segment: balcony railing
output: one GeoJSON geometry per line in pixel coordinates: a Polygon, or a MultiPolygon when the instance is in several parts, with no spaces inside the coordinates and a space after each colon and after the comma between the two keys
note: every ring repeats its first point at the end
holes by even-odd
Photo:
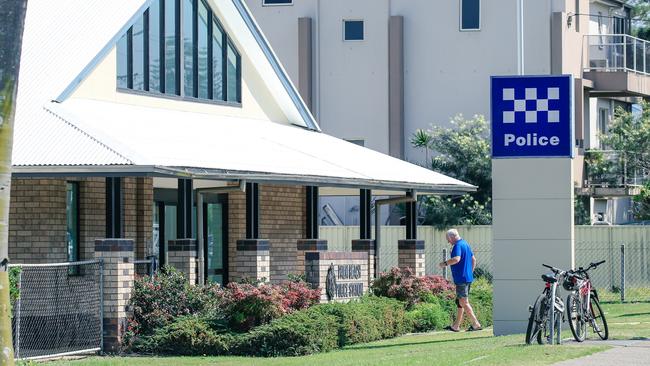
{"type": "Polygon", "coordinates": [[[648,41],[625,34],[604,34],[602,35],[586,35],[584,44],[588,47],[588,64],[585,66],[584,71],[598,71],[605,72],[622,71],[633,72],[650,75],[650,45],[648,41]]]}
{"type": "Polygon", "coordinates": [[[644,184],[650,177],[650,172],[646,169],[638,156],[622,153],[624,152],[609,150],[591,150],[586,152],[585,156],[586,178],[585,187],[615,188],[638,187],[644,184]]]}

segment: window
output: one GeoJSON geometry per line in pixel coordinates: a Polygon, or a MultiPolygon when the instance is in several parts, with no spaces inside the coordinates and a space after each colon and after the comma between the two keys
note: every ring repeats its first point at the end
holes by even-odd
{"type": "Polygon", "coordinates": [[[263,0],[263,5],[265,6],[284,5],[291,5],[293,4],[293,0],[263,0]]]}
{"type": "Polygon", "coordinates": [[[468,30],[480,30],[480,0],[461,0],[461,30],[467,31],[468,30]]]}
{"type": "Polygon", "coordinates": [[[363,20],[344,20],[344,41],[357,41],[364,40],[364,24],[363,20]]]}
{"type": "Polygon", "coordinates": [[[67,250],[67,260],[71,262],[79,260],[79,182],[67,182],[66,187],[66,214],[67,230],[66,234],[67,250]]]}
{"type": "Polygon", "coordinates": [[[241,102],[241,56],[205,0],[154,0],[149,8],[117,42],[117,88],[176,95],[185,98],[195,98],[236,104],[241,102]]]}
{"type": "Polygon", "coordinates": [[[598,121],[598,132],[599,148],[602,149],[606,149],[607,147],[603,143],[601,140],[601,136],[605,135],[607,132],[607,126],[609,122],[609,109],[605,108],[600,108],[599,110],[598,121]]]}

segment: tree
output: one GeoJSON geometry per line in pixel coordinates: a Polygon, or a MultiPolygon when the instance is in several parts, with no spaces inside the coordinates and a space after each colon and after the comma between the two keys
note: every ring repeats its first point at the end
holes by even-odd
{"type": "Polygon", "coordinates": [[[446,128],[434,125],[430,131],[417,130],[411,139],[412,146],[427,150],[427,166],[434,170],[479,187],[476,192],[454,197],[426,197],[419,202],[425,207],[425,224],[433,225],[442,228],[457,225],[482,225],[491,224],[491,199],[492,191],[490,146],[487,122],[483,116],[478,115],[468,120],[459,115],[451,120],[452,128],[446,128]],[[428,150],[438,154],[429,159],[428,150]]]}
{"type": "Polygon", "coordinates": [[[4,261],[4,265],[0,267],[0,365],[14,365],[10,316],[9,279],[6,265],[8,258],[8,221],[11,175],[11,162],[13,139],[13,127],[21,48],[27,0],[0,0],[0,261],[4,261]]]}
{"type": "MultiPolygon", "coordinates": [[[[625,162],[628,175],[635,174],[639,176],[645,174],[646,178],[650,172],[650,103],[644,101],[640,104],[642,109],[641,113],[635,113],[629,112],[621,108],[617,108],[616,112],[606,135],[601,136],[601,140],[608,146],[622,154],[622,158],[625,162]]],[[[650,184],[646,183],[640,194],[634,197],[635,204],[634,211],[636,219],[650,219],[650,184]]]]}
{"type": "Polygon", "coordinates": [[[650,3],[647,2],[647,0],[628,0],[627,3],[628,5],[632,6],[632,34],[637,37],[646,40],[650,40],[650,3]]]}

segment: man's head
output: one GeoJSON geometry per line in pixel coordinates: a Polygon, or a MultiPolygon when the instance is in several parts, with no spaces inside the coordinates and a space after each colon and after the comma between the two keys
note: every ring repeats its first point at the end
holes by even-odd
{"type": "Polygon", "coordinates": [[[457,241],[461,239],[461,238],[457,230],[458,229],[449,229],[446,233],[446,238],[448,242],[452,245],[454,245],[457,241]]]}

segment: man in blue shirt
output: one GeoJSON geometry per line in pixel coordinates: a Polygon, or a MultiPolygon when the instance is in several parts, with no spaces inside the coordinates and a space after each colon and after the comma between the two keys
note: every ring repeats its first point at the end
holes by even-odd
{"type": "Polygon", "coordinates": [[[471,284],[473,281],[473,274],[476,264],[476,260],[471,249],[469,244],[461,237],[456,229],[449,229],[446,234],[446,238],[452,247],[451,258],[438,264],[442,268],[447,266],[451,266],[452,275],[456,288],[456,294],[457,316],[453,325],[447,327],[446,329],[456,332],[460,330],[459,328],[465,313],[468,315],[472,323],[468,331],[481,330],[481,326],[476,317],[468,300],[471,284]]]}

